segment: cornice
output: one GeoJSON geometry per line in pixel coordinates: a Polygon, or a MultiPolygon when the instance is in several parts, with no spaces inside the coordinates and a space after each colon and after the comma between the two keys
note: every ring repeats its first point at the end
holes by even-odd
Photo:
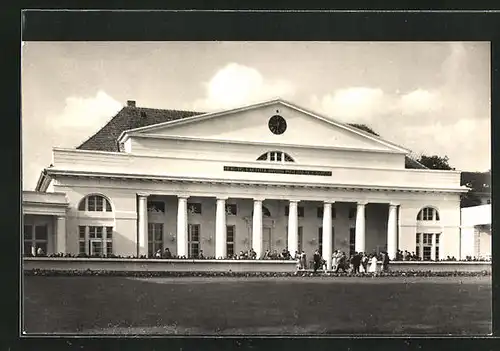
{"type": "Polygon", "coordinates": [[[146,182],[163,182],[187,184],[202,184],[217,185],[240,186],[254,187],[279,188],[283,187],[290,188],[330,189],[350,191],[389,192],[416,192],[439,193],[464,193],[469,190],[462,188],[426,188],[414,187],[363,185],[361,184],[320,184],[287,182],[257,181],[245,181],[245,184],[241,184],[241,180],[237,180],[201,178],[193,178],[164,176],[141,174],[107,173],[88,171],[73,171],[51,170],[48,172],[52,176],[79,177],[86,178],[129,180],[136,180],[146,182]]]}

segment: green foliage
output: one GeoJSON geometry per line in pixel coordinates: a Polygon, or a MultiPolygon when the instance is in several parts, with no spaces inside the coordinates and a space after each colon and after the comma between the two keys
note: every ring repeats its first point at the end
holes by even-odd
{"type": "Polygon", "coordinates": [[[430,169],[439,170],[455,170],[455,168],[452,168],[449,164],[449,158],[446,156],[442,157],[437,155],[428,156],[424,155],[422,155],[416,160],[420,163],[430,169]]]}

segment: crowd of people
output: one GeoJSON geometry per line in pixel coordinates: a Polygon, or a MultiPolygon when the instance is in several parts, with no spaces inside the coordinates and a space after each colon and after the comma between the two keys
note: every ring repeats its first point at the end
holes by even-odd
{"type": "MultiPolygon", "coordinates": [[[[163,250],[157,250],[153,255],[145,256],[139,258],[174,259],[225,259],[248,260],[264,259],[265,260],[295,260],[297,263],[297,270],[303,270],[312,269],[316,271],[320,269],[326,269],[326,263],[318,249],[313,252],[312,260],[308,261],[305,251],[296,251],[293,256],[286,247],[280,252],[277,250],[266,250],[259,259],[256,252],[252,248],[248,250],[233,253],[224,258],[204,255],[203,250],[200,250],[195,257],[177,256],[172,254],[168,247],[163,250]]],[[[342,272],[367,273],[375,271],[377,262],[382,261],[382,270],[387,270],[390,261],[386,252],[368,254],[364,252],[359,253],[355,252],[349,258],[344,251],[334,250],[332,257],[332,268],[335,272],[344,271],[342,272]]],[[[419,261],[423,260],[413,252],[398,250],[394,261],[419,261]]],[[[83,254],[74,255],[70,254],[52,254],[48,255],[39,247],[34,254],[24,256],[55,257],[94,257],[89,255],[83,254]]],[[[468,256],[464,259],[458,260],[453,256],[449,256],[439,261],[491,261],[491,257],[488,258],[468,256]]],[[[108,255],[108,257],[120,257],[122,256],[108,255]]],[[[97,254],[95,257],[104,257],[97,254]]]]}

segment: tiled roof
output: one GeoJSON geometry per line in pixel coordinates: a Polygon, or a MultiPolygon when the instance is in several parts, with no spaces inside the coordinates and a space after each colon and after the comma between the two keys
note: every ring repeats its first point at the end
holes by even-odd
{"type": "Polygon", "coordinates": [[[76,148],[78,149],[87,150],[109,151],[116,152],[120,151],[118,146],[117,141],[121,133],[126,130],[147,126],[202,114],[202,112],[158,109],[126,106],[121,110],[103,127],[96,133],[86,141],[76,148]]]}
{"type": "MultiPolygon", "coordinates": [[[[117,152],[121,151],[117,142],[120,135],[123,131],[136,128],[157,124],[165,122],[189,117],[204,114],[204,112],[158,109],[130,106],[125,106],[103,127],[86,141],[76,148],[84,150],[91,150],[117,152]]],[[[425,169],[427,168],[410,157],[406,155],[405,162],[405,168],[412,169],[425,169]]],[[[354,127],[378,135],[369,128],[363,125],[349,124],[354,127]]]]}

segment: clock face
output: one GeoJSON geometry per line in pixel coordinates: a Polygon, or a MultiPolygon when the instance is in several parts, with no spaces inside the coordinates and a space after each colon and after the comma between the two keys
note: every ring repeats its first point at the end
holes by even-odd
{"type": "Polygon", "coordinates": [[[282,116],[278,115],[274,115],[269,119],[268,126],[271,132],[277,135],[283,134],[286,130],[287,129],[287,125],[286,121],[282,116]]]}

